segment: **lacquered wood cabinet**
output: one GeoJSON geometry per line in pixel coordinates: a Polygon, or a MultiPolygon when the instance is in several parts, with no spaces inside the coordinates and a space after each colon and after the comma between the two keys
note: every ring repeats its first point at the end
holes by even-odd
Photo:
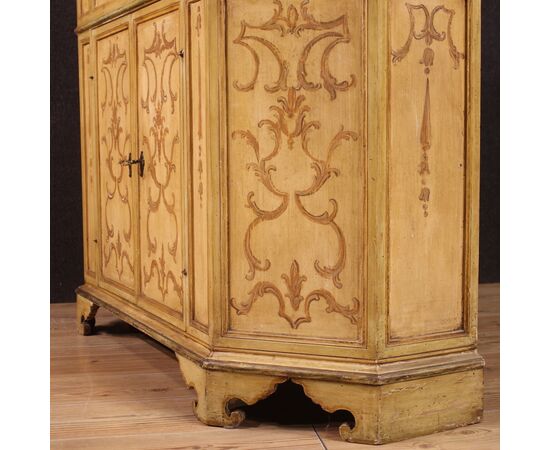
{"type": "Polygon", "coordinates": [[[80,0],[78,26],[80,72],[85,284],[77,289],[77,320],[81,334],[91,334],[98,305],[106,308],[172,349],[177,355],[185,382],[197,391],[196,416],[207,425],[237,427],[245,417],[232,398],[251,404],[270,394],[283,381],[291,379],[327,411],[350,410],[356,423],[340,427],[342,438],[352,442],[383,443],[478,422],[482,413],[483,360],[477,352],[477,294],[479,145],[480,1],[452,0],[408,3],[404,0],[132,0],[80,0]]]}

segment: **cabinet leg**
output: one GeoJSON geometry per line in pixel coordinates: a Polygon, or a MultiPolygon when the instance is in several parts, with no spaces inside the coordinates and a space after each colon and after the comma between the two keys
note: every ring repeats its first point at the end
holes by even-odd
{"type": "Polygon", "coordinates": [[[241,410],[230,410],[230,402],[236,399],[250,405],[268,396],[276,390],[276,386],[285,381],[286,377],[280,377],[261,375],[218,371],[205,369],[184,356],[176,354],[180,365],[185,384],[196,391],[197,399],[193,404],[194,413],[199,420],[207,425],[231,428],[239,426],[245,418],[245,413],[241,410]]]}
{"type": "Polygon", "coordinates": [[[76,314],[77,330],[78,334],[83,335],[89,335],[93,334],[95,325],[95,316],[97,311],[99,307],[89,300],[77,294],[76,303],[76,314]]]}
{"type": "Polygon", "coordinates": [[[382,444],[451,429],[479,422],[482,414],[482,406],[483,374],[482,369],[473,370],[375,386],[306,379],[291,380],[303,386],[305,394],[327,411],[348,410],[353,414],[355,421],[353,428],[348,424],[341,425],[339,431],[342,439],[351,442],[371,444],[382,444]]]}

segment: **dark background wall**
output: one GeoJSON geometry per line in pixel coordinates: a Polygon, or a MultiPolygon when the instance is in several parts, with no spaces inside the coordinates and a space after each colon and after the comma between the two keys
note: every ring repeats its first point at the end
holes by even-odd
{"type": "MultiPolygon", "coordinates": [[[[76,24],[76,0],[51,0],[50,18],[51,62],[50,76],[51,82],[51,133],[50,137],[51,203],[51,224],[50,297],[53,302],[74,300],[74,289],[83,282],[82,251],[82,227],[78,85],[77,40],[73,30],[76,24]]],[[[482,0],[482,104],[481,159],[480,234],[480,282],[499,282],[500,262],[500,214],[499,187],[500,181],[499,134],[500,85],[499,62],[499,0],[482,0]]]]}
{"type": "Polygon", "coordinates": [[[50,246],[51,250],[50,263],[50,300],[55,301],[74,301],[74,289],[83,282],[82,215],[81,194],[80,141],[78,85],[78,71],[77,38],[73,31],[76,26],[76,0],[50,0],[50,94],[51,98],[50,109],[51,122],[50,141],[50,246]]]}
{"type": "Polygon", "coordinates": [[[499,0],[482,0],[482,73],[481,124],[481,174],[480,197],[480,244],[479,248],[480,256],[480,282],[495,282],[500,281],[500,115],[500,45],[499,41],[500,33],[499,0]]]}

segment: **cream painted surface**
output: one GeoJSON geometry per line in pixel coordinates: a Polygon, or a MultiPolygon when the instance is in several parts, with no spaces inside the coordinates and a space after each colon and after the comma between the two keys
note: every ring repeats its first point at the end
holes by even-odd
{"type": "Polygon", "coordinates": [[[188,41],[187,61],[188,61],[190,115],[189,125],[190,151],[192,163],[193,249],[193,292],[191,317],[194,324],[204,331],[208,326],[208,268],[207,259],[208,241],[207,237],[208,215],[208,200],[209,196],[207,174],[208,143],[207,138],[208,127],[206,106],[208,101],[207,88],[207,80],[206,25],[206,12],[204,0],[188,2],[187,17],[187,27],[186,34],[188,41]]]}
{"type": "Polygon", "coordinates": [[[310,2],[301,10],[291,2],[284,3],[274,16],[274,5],[250,0],[230,0],[228,4],[227,35],[228,156],[230,296],[233,307],[230,311],[230,331],[283,336],[287,339],[310,337],[342,341],[359,341],[363,324],[362,313],[365,303],[363,278],[364,262],[365,155],[362,53],[364,49],[362,34],[363,2],[356,0],[310,2]]]}
{"type": "Polygon", "coordinates": [[[85,261],[84,267],[86,276],[96,279],[98,252],[98,235],[95,210],[97,210],[97,158],[95,151],[93,132],[93,125],[92,92],[94,76],[91,47],[90,42],[81,45],[81,56],[82,60],[81,75],[81,115],[83,122],[81,126],[82,140],[82,164],[83,186],[84,249],[85,261]]]}
{"type": "Polygon", "coordinates": [[[108,286],[118,288],[127,299],[134,300],[135,274],[138,269],[136,262],[134,235],[136,218],[132,209],[135,194],[127,168],[119,164],[120,160],[127,159],[132,150],[130,124],[131,120],[130,101],[129,40],[129,34],[127,28],[101,37],[97,41],[97,102],[100,192],[101,232],[101,263],[102,277],[108,286]]]}
{"type": "Polygon", "coordinates": [[[182,97],[180,88],[181,59],[178,53],[181,47],[179,32],[179,10],[172,11],[138,20],[136,24],[138,107],[138,148],[143,154],[145,162],[144,176],[139,178],[139,207],[140,229],[141,283],[139,305],[178,325],[182,320],[184,302],[186,298],[185,281],[187,270],[185,263],[187,250],[183,232],[187,224],[184,214],[183,136],[182,97]]]}
{"type": "MultiPolygon", "coordinates": [[[[433,26],[441,41],[435,39],[429,46],[426,39],[413,38],[406,56],[391,65],[390,100],[390,145],[388,167],[389,175],[389,306],[390,338],[405,339],[462,329],[463,316],[465,189],[465,60],[459,56],[456,66],[450,54],[451,41],[462,54],[465,50],[465,8],[463,0],[448,0],[444,6],[455,12],[449,34],[449,19],[452,13],[441,10],[434,14],[433,26]],[[433,63],[426,66],[421,61],[427,48],[433,50],[433,63]],[[423,189],[429,189],[429,201],[423,202],[420,198],[423,189]],[[424,161],[422,140],[429,147],[424,161]],[[429,78],[429,105],[426,106],[427,84],[429,78]],[[429,114],[428,129],[425,120],[425,114],[429,114]]],[[[406,1],[392,0],[390,9],[391,46],[395,54],[407,42],[411,22],[406,1]]],[[[411,12],[415,20],[414,33],[420,34],[426,16],[421,8],[411,12]]],[[[433,0],[427,0],[423,4],[430,15],[441,2],[433,0]]]]}

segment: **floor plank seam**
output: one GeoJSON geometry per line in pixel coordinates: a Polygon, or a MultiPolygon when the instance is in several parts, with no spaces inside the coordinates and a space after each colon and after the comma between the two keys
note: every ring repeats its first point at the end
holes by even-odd
{"type": "Polygon", "coordinates": [[[315,426],[315,425],[312,424],[312,428],[316,435],[319,440],[320,443],[323,449],[324,450],[328,450],[328,449],[320,436],[315,426]]]}

